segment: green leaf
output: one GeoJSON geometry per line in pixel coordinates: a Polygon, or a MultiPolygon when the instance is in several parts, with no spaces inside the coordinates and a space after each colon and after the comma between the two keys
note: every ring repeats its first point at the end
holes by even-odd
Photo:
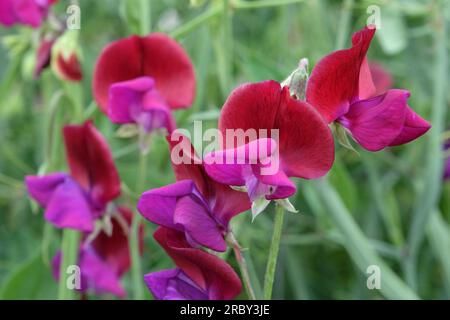
{"type": "Polygon", "coordinates": [[[11,273],[10,277],[7,280],[0,295],[1,299],[7,300],[20,299],[53,299],[56,297],[57,289],[57,284],[55,280],[52,276],[50,267],[44,263],[41,255],[39,251],[36,255],[21,265],[11,273]]]}

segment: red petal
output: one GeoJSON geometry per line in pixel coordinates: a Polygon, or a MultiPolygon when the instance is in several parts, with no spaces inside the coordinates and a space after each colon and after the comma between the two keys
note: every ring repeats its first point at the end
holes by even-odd
{"type": "Polygon", "coordinates": [[[227,129],[241,129],[245,130],[252,129],[258,130],[267,129],[267,137],[275,137],[270,133],[270,129],[279,129],[280,138],[279,143],[282,168],[288,176],[307,178],[315,178],[323,175],[330,169],[334,159],[334,145],[331,132],[317,111],[307,103],[291,98],[287,87],[282,89],[277,81],[266,81],[264,82],[243,85],[234,90],[223,107],[219,122],[219,128],[225,136],[227,129]]]}
{"type": "Polygon", "coordinates": [[[176,41],[161,33],[154,33],[142,39],[143,53],[143,73],[154,78],[156,83],[156,87],[161,94],[172,108],[182,108],[189,107],[192,103],[194,99],[196,82],[193,66],[186,52],[176,41]]]}
{"type": "Polygon", "coordinates": [[[320,60],[314,68],[308,82],[306,96],[308,102],[316,108],[329,123],[346,113],[350,103],[354,101],[358,96],[360,71],[361,65],[365,57],[372,38],[376,30],[367,28],[367,27],[353,35],[352,40],[353,48],[336,51],[320,60]]]}
{"type": "Polygon", "coordinates": [[[234,298],[242,291],[242,284],[237,274],[225,261],[214,255],[199,249],[192,248],[185,239],[182,233],[167,228],[159,227],[155,233],[154,237],[172,259],[179,268],[183,270],[196,284],[208,292],[211,299],[216,300],[229,300],[234,298]]]}
{"type": "MultiPolygon", "coordinates": [[[[281,91],[280,84],[274,80],[264,81],[265,82],[243,84],[234,90],[227,99],[222,109],[219,121],[219,130],[225,135],[227,129],[244,129],[242,130],[253,129],[257,130],[273,128],[278,111],[281,97],[281,91]]],[[[267,135],[270,136],[270,131],[267,135]]]]}
{"type": "MultiPolygon", "coordinates": [[[[101,232],[95,239],[92,244],[96,251],[108,265],[112,267],[116,273],[120,276],[130,268],[131,263],[128,239],[128,233],[130,230],[133,216],[133,212],[127,208],[120,206],[118,214],[120,215],[119,219],[121,219],[124,223],[119,222],[118,218],[113,216],[112,221],[112,233],[109,237],[105,232],[101,232]]],[[[142,223],[139,227],[139,243],[141,255],[143,251],[143,241],[144,231],[142,223]]]]}
{"type": "Polygon", "coordinates": [[[73,52],[66,60],[63,55],[60,51],[56,57],[55,65],[55,69],[57,73],[63,80],[70,81],[81,81],[83,76],[82,75],[81,65],[80,64],[77,55],[73,52]]]}
{"type": "Polygon", "coordinates": [[[375,91],[374,95],[379,95],[384,93],[391,88],[392,84],[392,77],[388,71],[384,69],[381,65],[375,62],[370,62],[369,65],[370,70],[374,85],[375,85],[375,91]]]}
{"type": "Polygon", "coordinates": [[[288,88],[284,87],[282,101],[276,123],[276,128],[279,128],[280,138],[279,144],[280,148],[280,155],[282,170],[289,176],[310,179],[318,178],[326,174],[331,168],[334,161],[334,141],[331,131],[318,112],[312,106],[305,102],[300,100],[296,100],[290,97],[288,88]]]}
{"type": "Polygon", "coordinates": [[[147,76],[154,78],[158,90],[172,108],[181,108],[191,106],[195,93],[195,76],[192,64],[184,49],[175,41],[163,34],[153,33],[146,37],[133,36],[116,41],[110,44],[103,50],[98,59],[95,67],[93,79],[93,94],[102,111],[107,113],[109,87],[114,83],[133,79],[138,77],[147,76]]]}
{"type": "Polygon", "coordinates": [[[67,158],[72,177],[86,190],[90,192],[94,200],[99,202],[95,204],[105,205],[120,195],[120,179],[113,160],[111,152],[105,139],[95,127],[91,121],[87,121],[82,125],[68,125],[63,128],[67,158]]]}

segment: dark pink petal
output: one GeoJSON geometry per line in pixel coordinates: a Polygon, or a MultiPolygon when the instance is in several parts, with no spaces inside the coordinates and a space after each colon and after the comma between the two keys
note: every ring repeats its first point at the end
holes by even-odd
{"type": "Polygon", "coordinates": [[[382,95],[366,100],[359,101],[351,106],[349,111],[340,122],[351,132],[353,137],[361,146],[370,151],[378,151],[391,144],[394,140],[402,131],[404,127],[407,107],[407,100],[410,93],[404,90],[393,89],[382,95]]]}
{"type": "Polygon", "coordinates": [[[50,201],[55,191],[68,177],[68,175],[64,173],[55,173],[42,176],[25,176],[25,182],[28,191],[32,198],[40,204],[41,206],[46,207],[50,201]]]}
{"type": "Polygon", "coordinates": [[[218,257],[202,250],[193,248],[189,244],[181,232],[161,227],[155,232],[154,237],[181,270],[199,287],[207,292],[210,300],[230,300],[234,298],[241,292],[242,286],[241,282],[235,271],[224,261],[218,257]]]}
{"type": "Polygon", "coordinates": [[[288,89],[285,87],[282,92],[281,103],[275,126],[279,131],[280,165],[283,172],[289,177],[295,177],[309,179],[313,179],[318,178],[326,174],[331,168],[334,161],[334,140],[330,129],[318,113],[313,107],[304,101],[296,100],[290,97],[288,89]]]}
{"type": "Polygon", "coordinates": [[[81,125],[69,125],[64,127],[64,134],[66,153],[72,177],[89,193],[94,202],[94,205],[102,207],[120,195],[120,179],[113,160],[112,155],[106,140],[94,126],[90,120],[81,125]]]}
{"type": "Polygon", "coordinates": [[[182,270],[178,268],[176,269],[164,270],[147,274],[144,276],[144,280],[155,299],[160,300],[208,300],[208,296],[206,292],[197,286],[182,270]]]}
{"type": "Polygon", "coordinates": [[[274,190],[270,190],[268,195],[266,195],[266,199],[269,200],[282,199],[287,198],[293,195],[296,191],[296,187],[294,183],[290,180],[282,170],[279,170],[276,174],[266,175],[261,175],[259,170],[255,173],[259,181],[264,185],[271,186],[274,190]]]}
{"type": "Polygon", "coordinates": [[[89,201],[83,191],[76,182],[69,178],[56,188],[46,206],[45,215],[45,219],[59,228],[67,228],[74,229],[86,232],[92,232],[94,225],[94,215],[91,209],[89,201]]]}
{"type": "Polygon", "coordinates": [[[384,93],[389,90],[392,86],[392,77],[390,73],[386,70],[378,63],[371,61],[369,64],[370,71],[372,76],[373,82],[375,86],[375,91],[374,95],[379,95],[384,93]]]}
{"type": "Polygon", "coordinates": [[[364,60],[372,38],[375,32],[375,28],[365,28],[355,33],[352,38],[352,48],[336,51],[325,57],[317,63],[312,72],[307,86],[306,99],[309,103],[317,109],[327,122],[332,122],[347,112],[350,104],[358,98],[361,66],[364,60]]]}
{"type": "Polygon", "coordinates": [[[147,133],[155,129],[166,128],[168,132],[172,132],[175,128],[175,122],[165,101],[155,89],[155,84],[153,79],[149,77],[142,77],[131,80],[117,83],[111,85],[109,93],[109,100],[108,117],[115,123],[137,123],[141,125],[147,133]]]}
{"type": "Polygon", "coordinates": [[[43,19],[47,12],[47,5],[44,0],[42,7],[38,0],[14,0],[14,10],[19,22],[23,24],[29,25],[34,28],[38,28],[42,23],[43,19]]]}
{"type": "Polygon", "coordinates": [[[116,41],[108,45],[101,53],[94,70],[93,89],[94,96],[102,111],[107,113],[108,107],[108,97],[109,89],[112,84],[146,76],[153,78],[156,84],[156,88],[171,108],[183,108],[192,105],[195,93],[195,77],[192,63],[183,48],[175,41],[163,34],[154,33],[144,37],[133,36],[116,41]]]}
{"type": "Polygon", "coordinates": [[[16,14],[14,8],[14,1],[16,0],[0,0],[0,23],[7,27],[12,26],[17,20],[16,14]]]}
{"type": "Polygon", "coordinates": [[[197,244],[210,248],[217,251],[226,251],[226,244],[223,235],[223,229],[214,218],[208,206],[192,180],[183,180],[176,183],[160,188],[147,191],[141,197],[138,203],[138,210],[145,218],[152,222],[162,226],[184,232],[187,238],[197,244]]]}
{"type": "MultiPolygon", "coordinates": [[[[120,277],[130,268],[131,264],[128,237],[131,227],[133,212],[125,207],[119,207],[118,211],[119,217],[112,215],[112,234],[108,235],[106,232],[102,232],[96,237],[92,243],[93,247],[98,254],[110,267],[120,277]]],[[[144,231],[142,223],[139,227],[139,241],[140,253],[143,254],[143,241],[144,231]]]]}
{"type": "Polygon", "coordinates": [[[271,139],[256,139],[247,144],[234,149],[228,149],[211,152],[204,157],[205,168],[208,175],[218,182],[224,184],[235,186],[246,186],[250,200],[253,201],[263,196],[269,199],[278,199],[281,197],[287,197],[295,193],[296,187],[279,168],[279,162],[276,157],[272,158],[277,147],[275,140],[271,139]]]}
{"type": "MultiPolygon", "coordinates": [[[[80,292],[86,293],[87,292],[92,291],[98,294],[110,293],[122,298],[125,297],[126,293],[121,284],[118,276],[115,272],[106,262],[102,260],[92,248],[88,247],[80,248],[80,250],[77,264],[80,268],[81,278],[81,287],[80,292]]],[[[61,261],[61,252],[58,252],[52,261],[53,274],[56,279],[59,280],[61,261]]]]}
{"type": "Polygon", "coordinates": [[[431,125],[417,114],[407,105],[406,108],[406,115],[403,129],[400,133],[388,146],[395,146],[407,143],[411,141],[416,139],[426,133],[431,127],[431,125]]]}
{"type": "Polygon", "coordinates": [[[177,180],[193,180],[197,188],[212,210],[215,219],[221,221],[222,225],[227,227],[230,219],[236,215],[250,209],[251,205],[248,197],[245,193],[234,190],[227,185],[219,183],[210,178],[206,172],[201,160],[197,155],[189,139],[184,136],[180,136],[179,140],[173,141],[169,140],[172,163],[175,174],[177,180]],[[181,161],[175,163],[174,158],[181,161]]]}
{"type": "Polygon", "coordinates": [[[204,167],[208,175],[216,181],[231,186],[244,186],[246,183],[246,178],[253,175],[252,166],[263,162],[270,161],[272,155],[277,147],[275,140],[261,138],[240,146],[240,147],[214,151],[204,156],[204,167]]]}

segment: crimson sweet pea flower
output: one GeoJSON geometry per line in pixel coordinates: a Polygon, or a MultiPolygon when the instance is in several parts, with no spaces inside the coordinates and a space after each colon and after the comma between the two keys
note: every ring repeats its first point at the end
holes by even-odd
{"type": "Polygon", "coordinates": [[[229,300],[234,298],[242,291],[242,284],[238,276],[235,272],[227,263],[216,256],[199,249],[192,248],[181,233],[161,226],[155,233],[154,237],[172,259],[178,268],[175,269],[165,270],[148,274],[144,276],[145,281],[149,289],[157,300],[229,300]]]}
{"type": "MultiPolygon", "coordinates": [[[[276,81],[266,81],[258,83],[244,84],[233,91],[225,103],[220,116],[219,128],[223,135],[227,136],[227,130],[255,130],[259,132],[264,128],[268,138],[258,136],[258,140],[251,141],[245,145],[228,147],[224,150],[205,155],[205,165],[208,175],[219,182],[233,186],[245,186],[252,201],[259,199],[284,199],[295,193],[296,187],[287,177],[311,179],[323,176],[330,170],[334,159],[334,145],[332,135],[330,130],[318,112],[306,102],[291,97],[287,86],[283,87],[276,81]],[[251,149],[256,150],[266,145],[269,152],[262,154],[256,151],[257,157],[255,164],[248,161],[235,161],[231,163],[224,161],[218,163],[213,159],[227,158],[231,153],[231,159],[242,159],[245,154],[252,154],[251,149]],[[269,163],[273,165],[272,161],[276,161],[275,171],[266,173],[262,170],[268,167],[265,157],[269,157],[269,163]],[[279,137],[277,142],[271,131],[277,128],[279,137]],[[273,158],[275,150],[277,155],[273,158]]],[[[258,214],[260,210],[255,210],[254,215],[258,214]]]]}
{"type": "Polygon", "coordinates": [[[306,100],[320,112],[326,121],[330,123],[335,121],[344,126],[361,146],[370,151],[377,151],[389,146],[395,146],[407,143],[419,137],[429,130],[430,125],[410,108],[407,103],[410,94],[407,90],[393,89],[376,96],[376,91],[366,56],[372,38],[375,32],[375,27],[367,27],[352,36],[352,48],[334,52],[320,60],[313,70],[307,86],[306,95],[306,100]]]}
{"type": "MultiPolygon", "coordinates": [[[[109,234],[105,231],[100,232],[91,243],[86,237],[80,248],[77,265],[80,267],[81,279],[81,287],[79,290],[82,294],[90,290],[98,294],[110,293],[120,297],[125,297],[125,291],[119,280],[125,272],[128,271],[131,265],[128,241],[128,235],[131,225],[133,213],[129,209],[119,206],[117,214],[112,216],[111,225],[111,233],[109,234]]],[[[61,252],[58,252],[52,261],[53,274],[56,279],[59,279],[61,260],[61,252]]],[[[142,255],[143,247],[143,229],[141,224],[139,234],[140,250],[142,255]]]]}
{"type": "Polygon", "coordinates": [[[39,204],[45,208],[45,219],[60,228],[70,228],[90,232],[94,229],[94,221],[102,215],[108,203],[118,197],[120,193],[120,180],[109,148],[106,141],[93,125],[90,120],[82,125],[66,125],[63,130],[68,164],[70,168],[70,175],[65,173],[54,173],[42,176],[27,176],[25,180],[29,193],[39,204]]]}
{"type": "Polygon", "coordinates": [[[133,36],[113,42],[103,50],[95,66],[93,84],[93,94],[102,111],[108,115],[112,122],[121,124],[136,123],[147,133],[157,129],[164,128],[171,133],[175,126],[170,110],[189,107],[193,102],[195,91],[195,77],[192,63],[183,48],[176,42],[164,34],[154,33],[145,37],[133,36]]]}
{"type": "Polygon", "coordinates": [[[60,51],[57,51],[54,58],[53,64],[53,68],[58,77],[66,81],[78,82],[81,81],[83,77],[80,63],[77,54],[73,52],[66,54],[60,51]]]}
{"type": "Polygon", "coordinates": [[[214,181],[207,175],[188,138],[180,135],[179,143],[171,142],[172,157],[179,146],[178,154],[180,162],[172,164],[178,182],[173,184],[144,192],[140,198],[137,207],[140,213],[148,220],[156,224],[184,233],[188,242],[195,247],[204,246],[217,251],[226,251],[226,243],[223,237],[229,232],[229,221],[236,215],[249,209],[251,205],[246,194],[232,189],[228,186],[214,181]]]}
{"type": "Polygon", "coordinates": [[[50,7],[58,1],[56,0],[0,0],[0,23],[7,27],[9,27],[15,24],[21,24],[28,25],[34,28],[38,28],[46,17],[50,7]]]}

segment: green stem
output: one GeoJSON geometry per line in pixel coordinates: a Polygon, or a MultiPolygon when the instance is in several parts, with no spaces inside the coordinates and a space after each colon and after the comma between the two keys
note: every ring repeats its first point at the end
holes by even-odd
{"type": "Polygon", "coordinates": [[[256,295],[255,295],[248,270],[248,267],[245,259],[243,255],[240,247],[237,241],[232,232],[230,232],[227,239],[235,254],[236,260],[239,266],[241,274],[243,280],[247,295],[251,300],[256,300],[256,295]]]}
{"type": "Polygon", "coordinates": [[[302,2],[305,0],[268,0],[250,1],[246,1],[238,0],[240,1],[235,1],[233,4],[233,8],[236,9],[254,9],[270,7],[293,4],[302,2]]]}
{"type": "Polygon", "coordinates": [[[140,32],[142,36],[148,35],[150,33],[151,29],[151,6],[150,1],[152,0],[140,0],[140,32]]]}
{"type": "Polygon", "coordinates": [[[67,283],[67,278],[71,274],[67,275],[66,271],[69,266],[77,264],[78,253],[78,249],[80,237],[80,233],[78,231],[69,229],[64,229],[63,233],[62,248],[62,254],[60,267],[59,282],[59,289],[58,296],[59,300],[72,300],[76,298],[76,290],[68,288],[67,283]]]}
{"type": "Polygon", "coordinates": [[[284,218],[284,210],[282,206],[276,204],[275,214],[275,218],[273,235],[269,253],[264,282],[264,299],[269,300],[273,297],[272,296],[273,286],[276,268],[280,244],[284,218]]]}
{"type": "MultiPolygon", "coordinates": [[[[142,218],[139,212],[135,211],[132,223],[130,236],[129,241],[129,245],[131,254],[132,268],[132,279],[134,294],[135,299],[140,300],[144,299],[143,272],[142,274],[141,258],[139,244],[139,227],[141,223],[142,218]]],[[[145,187],[145,182],[147,174],[147,154],[141,152],[139,158],[139,167],[137,181],[136,191],[139,195],[145,187]]]]}
{"type": "Polygon", "coordinates": [[[434,62],[434,69],[433,102],[431,119],[432,129],[429,134],[428,149],[426,153],[426,163],[423,178],[425,182],[423,192],[418,196],[409,232],[408,243],[409,254],[404,266],[405,275],[408,282],[414,289],[417,285],[416,280],[417,273],[416,268],[418,252],[430,217],[438,204],[442,187],[442,182],[443,158],[437,155],[441,154],[442,146],[441,136],[445,129],[446,109],[446,99],[448,84],[448,77],[447,73],[448,59],[446,39],[448,39],[445,15],[445,8],[436,5],[436,17],[435,24],[436,26],[434,43],[436,48],[436,54],[434,62]]]}
{"type": "Polygon", "coordinates": [[[215,17],[221,13],[222,7],[217,5],[213,5],[208,9],[201,14],[174,30],[170,34],[172,38],[178,39],[182,37],[191,31],[202,25],[204,23],[215,17]]]}

